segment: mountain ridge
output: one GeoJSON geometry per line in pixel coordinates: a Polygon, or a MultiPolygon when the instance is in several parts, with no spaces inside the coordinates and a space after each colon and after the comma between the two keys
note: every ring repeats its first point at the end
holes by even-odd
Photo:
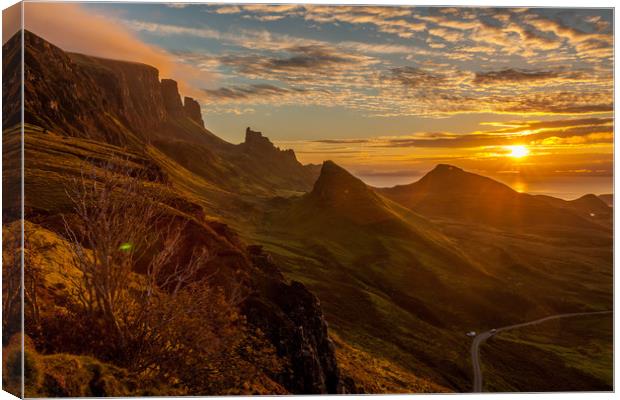
{"type": "MultiPolygon", "coordinates": [[[[319,170],[313,165],[304,166],[296,158],[293,151],[283,151],[272,146],[255,147],[253,143],[237,145],[226,142],[205,128],[198,101],[186,96],[182,102],[176,81],[164,78],[160,80],[158,70],[146,64],[107,59],[67,52],[25,29],[24,33],[25,81],[24,119],[27,123],[64,136],[95,140],[141,152],[152,145],[179,164],[208,182],[228,191],[250,195],[268,196],[283,190],[303,192],[310,190],[319,170]]],[[[21,34],[17,34],[3,45],[5,67],[20,61],[21,34]]],[[[20,121],[20,109],[7,107],[3,119],[4,126],[10,127],[20,121]]],[[[3,81],[3,93],[19,93],[19,79],[3,81]]]]}
{"type": "Polygon", "coordinates": [[[551,202],[544,197],[520,193],[502,183],[487,177],[472,173],[448,164],[440,164],[418,180],[410,184],[377,189],[379,193],[404,206],[423,215],[434,218],[449,218],[507,228],[526,230],[532,227],[549,225],[568,226],[581,226],[587,229],[604,229],[590,214],[600,210],[600,205],[604,203],[598,199],[593,207],[591,196],[583,196],[588,200],[589,207],[583,207],[587,201],[567,202],[568,206],[563,206],[564,200],[553,198],[551,202]],[[582,204],[577,208],[572,206],[582,204]]]}

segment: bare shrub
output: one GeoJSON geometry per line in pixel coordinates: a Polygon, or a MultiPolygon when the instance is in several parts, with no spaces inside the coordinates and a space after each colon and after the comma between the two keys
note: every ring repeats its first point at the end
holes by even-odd
{"type": "Polygon", "coordinates": [[[15,333],[21,331],[22,317],[27,334],[36,334],[40,326],[40,313],[39,294],[45,274],[35,260],[35,255],[46,250],[49,245],[39,243],[33,239],[33,233],[28,224],[22,225],[19,221],[9,225],[3,226],[3,287],[2,316],[3,338],[8,338],[15,333]],[[22,283],[23,289],[24,313],[22,316],[22,283]]]}
{"type": "Polygon", "coordinates": [[[177,252],[183,237],[184,224],[176,221],[166,209],[165,201],[167,188],[163,185],[149,184],[144,170],[134,168],[127,160],[113,160],[98,168],[93,167],[88,171],[82,171],[81,175],[69,184],[66,191],[73,207],[71,216],[63,216],[66,235],[69,239],[73,266],[80,272],[78,276],[67,275],[74,297],[80,303],[82,316],[90,321],[96,321],[108,338],[107,346],[113,354],[127,354],[135,344],[142,341],[153,328],[151,318],[157,297],[164,289],[169,302],[173,300],[182,288],[194,278],[197,270],[207,262],[210,256],[206,248],[195,250],[189,259],[181,264],[177,252]],[[144,263],[142,276],[136,275],[135,270],[139,262],[144,263]]]}
{"type": "Polygon", "coordinates": [[[281,367],[273,349],[259,333],[250,330],[236,308],[237,301],[210,284],[208,275],[197,279],[197,272],[205,267],[211,257],[209,249],[203,247],[191,249],[189,254],[179,254],[185,239],[183,232],[186,225],[182,218],[174,217],[175,211],[166,205],[169,188],[165,185],[148,181],[141,171],[124,160],[114,160],[82,173],[66,188],[73,212],[63,216],[66,236],[69,240],[72,267],[80,273],[65,275],[75,303],[70,316],[75,335],[78,331],[83,348],[87,347],[98,357],[122,366],[146,379],[173,384],[181,393],[209,394],[233,391],[256,379],[265,369],[276,371],[281,367]]]}

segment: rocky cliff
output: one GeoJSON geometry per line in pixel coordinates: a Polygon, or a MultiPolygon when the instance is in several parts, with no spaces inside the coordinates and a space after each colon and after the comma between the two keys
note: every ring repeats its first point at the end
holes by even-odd
{"type": "MultiPolygon", "coordinates": [[[[188,108],[181,104],[176,82],[166,79],[160,81],[158,70],[151,66],[138,63],[105,59],[66,52],[30,32],[24,31],[24,72],[25,76],[24,89],[25,122],[40,126],[70,136],[102,140],[112,144],[130,144],[149,139],[150,132],[157,131],[167,120],[189,118],[202,121],[199,104],[192,99],[188,108]]],[[[9,56],[8,63],[15,62],[19,55],[20,37],[16,35],[3,46],[9,56]]],[[[17,110],[10,110],[3,118],[7,122],[19,121],[17,110]]],[[[3,85],[7,93],[19,86],[19,80],[13,80],[3,85]]]]}
{"type": "MultiPolygon", "coordinates": [[[[282,375],[280,378],[291,392],[309,394],[334,393],[343,392],[339,369],[336,362],[334,346],[328,335],[327,323],[324,318],[318,298],[314,295],[301,283],[294,281],[289,284],[277,279],[269,279],[262,282],[262,291],[247,298],[243,305],[243,311],[250,322],[265,332],[280,354],[289,360],[291,371],[282,375]]],[[[249,249],[252,263],[269,274],[280,274],[271,257],[261,251],[259,245],[249,249]]]]}
{"type": "Polygon", "coordinates": [[[244,142],[240,146],[247,152],[256,153],[278,158],[284,160],[288,160],[292,162],[297,162],[295,154],[292,149],[282,150],[274,145],[269,138],[262,135],[262,132],[254,131],[248,126],[246,129],[244,142]]]}
{"type": "Polygon", "coordinates": [[[286,183],[290,189],[302,191],[309,191],[319,174],[320,167],[315,165],[302,165],[297,159],[295,153],[292,149],[283,150],[273,144],[268,137],[263,136],[261,132],[255,131],[248,127],[245,134],[245,141],[238,145],[237,151],[235,157],[244,160],[244,168],[247,168],[247,173],[253,175],[255,179],[267,181],[272,185],[283,187],[286,183]],[[287,175],[286,182],[283,178],[283,173],[287,175]]]}
{"type": "Polygon", "coordinates": [[[180,117],[184,115],[183,104],[178,90],[178,86],[177,82],[171,79],[161,79],[161,87],[164,104],[166,110],[169,115],[175,117],[180,117]]]}
{"type": "Polygon", "coordinates": [[[204,127],[204,122],[202,118],[201,108],[199,103],[194,99],[190,97],[184,97],[184,115],[190,119],[198,123],[199,125],[204,127]]]}
{"type": "MultiPolygon", "coordinates": [[[[236,193],[246,193],[250,195],[272,195],[282,190],[302,192],[310,190],[318,174],[317,167],[301,165],[291,150],[284,151],[276,148],[268,139],[263,137],[265,144],[257,146],[261,139],[234,146],[205,129],[200,104],[194,99],[186,96],[182,102],[176,81],[169,79],[160,79],[157,69],[144,64],[105,59],[66,52],[32,33],[26,31],[24,35],[25,47],[25,122],[64,136],[89,139],[129,148],[133,151],[142,153],[148,144],[156,147],[172,160],[211,184],[236,193]]],[[[3,46],[4,66],[18,65],[20,58],[21,37],[17,34],[3,46]]],[[[19,123],[20,107],[8,107],[3,118],[6,127],[19,123]]],[[[3,82],[3,95],[20,93],[19,75],[3,82]]]]}

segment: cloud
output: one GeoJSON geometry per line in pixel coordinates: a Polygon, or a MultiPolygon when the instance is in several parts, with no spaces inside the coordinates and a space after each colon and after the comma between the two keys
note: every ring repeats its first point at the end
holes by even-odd
{"type": "Polygon", "coordinates": [[[571,27],[559,21],[536,14],[531,14],[525,17],[526,22],[540,31],[553,33],[557,36],[568,40],[572,43],[582,42],[588,40],[598,40],[606,42],[611,45],[613,39],[610,34],[592,33],[585,32],[573,27],[571,27]]]}
{"type": "Polygon", "coordinates": [[[286,96],[292,94],[305,92],[303,89],[292,89],[284,88],[268,84],[251,84],[253,85],[242,86],[224,87],[217,89],[203,89],[204,93],[206,93],[209,99],[221,100],[258,99],[263,100],[269,98],[286,96]]]}
{"type": "MultiPolygon", "coordinates": [[[[474,84],[484,85],[500,83],[519,83],[554,79],[566,75],[564,71],[556,70],[524,70],[508,68],[499,71],[477,72],[473,81],[474,84]]],[[[577,75],[573,73],[572,76],[577,75]]]]}
{"type": "Polygon", "coordinates": [[[147,44],[140,40],[129,31],[117,23],[100,15],[88,11],[74,3],[30,3],[24,3],[25,12],[28,16],[25,28],[67,51],[95,55],[100,57],[140,62],[156,67],[162,76],[174,78],[178,81],[182,91],[187,94],[193,95],[200,94],[194,88],[194,83],[207,81],[211,76],[189,65],[181,63],[175,56],[160,48],[147,44]]]}
{"type": "Polygon", "coordinates": [[[444,83],[447,79],[442,76],[433,74],[415,67],[407,66],[405,67],[398,67],[390,69],[390,78],[408,88],[431,87],[444,83]]]}
{"type": "Polygon", "coordinates": [[[315,140],[314,143],[335,144],[361,144],[368,143],[371,141],[368,139],[323,139],[319,140],[315,140]]]}
{"type": "MultiPolygon", "coordinates": [[[[518,144],[543,145],[613,143],[613,118],[604,117],[596,118],[563,119],[540,121],[513,121],[497,123],[485,123],[484,125],[498,127],[487,131],[459,134],[447,132],[420,132],[409,136],[381,137],[350,139],[327,139],[315,140],[311,142],[328,146],[365,144],[364,151],[370,151],[374,148],[440,148],[461,149],[504,146],[518,144]]],[[[346,150],[351,148],[342,147],[341,150],[346,150]]]]}
{"type": "Polygon", "coordinates": [[[598,113],[613,112],[613,95],[608,91],[593,92],[565,91],[548,93],[536,93],[523,95],[519,98],[513,101],[498,105],[495,109],[496,111],[512,113],[532,113],[575,114],[598,113]]]}
{"type": "Polygon", "coordinates": [[[122,23],[128,28],[135,31],[143,31],[163,35],[184,35],[208,39],[222,39],[223,35],[219,31],[203,27],[199,28],[194,28],[175,25],[148,22],[137,20],[121,20],[122,23]]]}
{"type": "Polygon", "coordinates": [[[338,53],[335,49],[317,45],[307,45],[305,46],[297,46],[286,49],[290,56],[282,57],[267,57],[264,55],[229,55],[220,57],[219,61],[223,64],[235,67],[240,72],[245,74],[260,75],[272,75],[279,72],[286,72],[321,73],[328,69],[337,68],[354,65],[366,59],[362,57],[338,53]]]}
{"type": "Polygon", "coordinates": [[[464,38],[464,34],[457,30],[452,29],[440,28],[432,28],[427,31],[431,34],[438,37],[446,41],[450,42],[454,42],[462,40],[464,38]]]}
{"type": "Polygon", "coordinates": [[[412,19],[412,8],[404,7],[349,6],[300,5],[290,4],[271,5],[263,4],[248,4],[237,6],[225,6],[214,9],[216,13],[239,14],[263,20],[267,17],[275,20],[287,17],[302,17],[306,20],[318,23],[347,23],[357,25],[365,24],[375,26],[378,31],[393,34],[403,38],[410,38],[426,29],[426,24],[422,21],[412,19]]]}
{"type": "MultiPolygon", "coordinates": [[[[419,40],[386,39],[372,31],[368,42],[320,40],[261,29],[246,29],[243,24],[225,32],[206,25],[187,26],[124,18],[110,19],[88,12],[74,4],[51,4],[29,3],[28,7],[39,7],[37,26],[45,30],[44,37],[56,36],[58,44],[69,50],[96,54],[100,56],[144,62],[156,66],[162,74],[180,80],[182,91],[189,92],[191,86],[208,89],[192,92],[193,96],[206,96],[208,103],[236,104],[238,110],[251,103],[338,106],[357,111],[366,116],[383,117],[419,115],[437,117],[462,113],[559,114],[580,114],[609,112],[612,108],[612,70],[610,63],[609,33],[585,32],[538,14],[534,10],[494,9],[443,9],[400,7],[277,5],[258,4],[211,6],[205,8],[213,19],[219,14],[235,14],[270,18],[291,17],[313,27],[323,23],[362,25],[364,29],[375,27],[378,32],[419,40]],[[205,45],[218,42],[218,53],[197,51],[172,54],[138,40],[137,33],[167,37],[190,37],[204,39],[205,45]],[[262,96],[256,94],[265,83],[281,90],[262,89],[262,96]]],[[[594,24],[603,20],[591,18],[581,24],[594,24]]]]}

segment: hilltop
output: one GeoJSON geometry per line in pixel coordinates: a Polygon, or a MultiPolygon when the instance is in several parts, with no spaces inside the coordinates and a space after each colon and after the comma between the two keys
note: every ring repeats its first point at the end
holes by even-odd
{"type": "Polygon", "coordinates": [[[563,226],[574,228],[599,230],[604,229],[591,214],[608,215],[608,208],[599,200],[590,196],[571,202],[517,192],[506,185],[486,177],[465,171],[455,166],[440,164],[416,182],[379,190],[384,196],[416,212],[431,218],[448,219],[492,226],[505,229],[530,230],[538,228],[563,226]]]}

